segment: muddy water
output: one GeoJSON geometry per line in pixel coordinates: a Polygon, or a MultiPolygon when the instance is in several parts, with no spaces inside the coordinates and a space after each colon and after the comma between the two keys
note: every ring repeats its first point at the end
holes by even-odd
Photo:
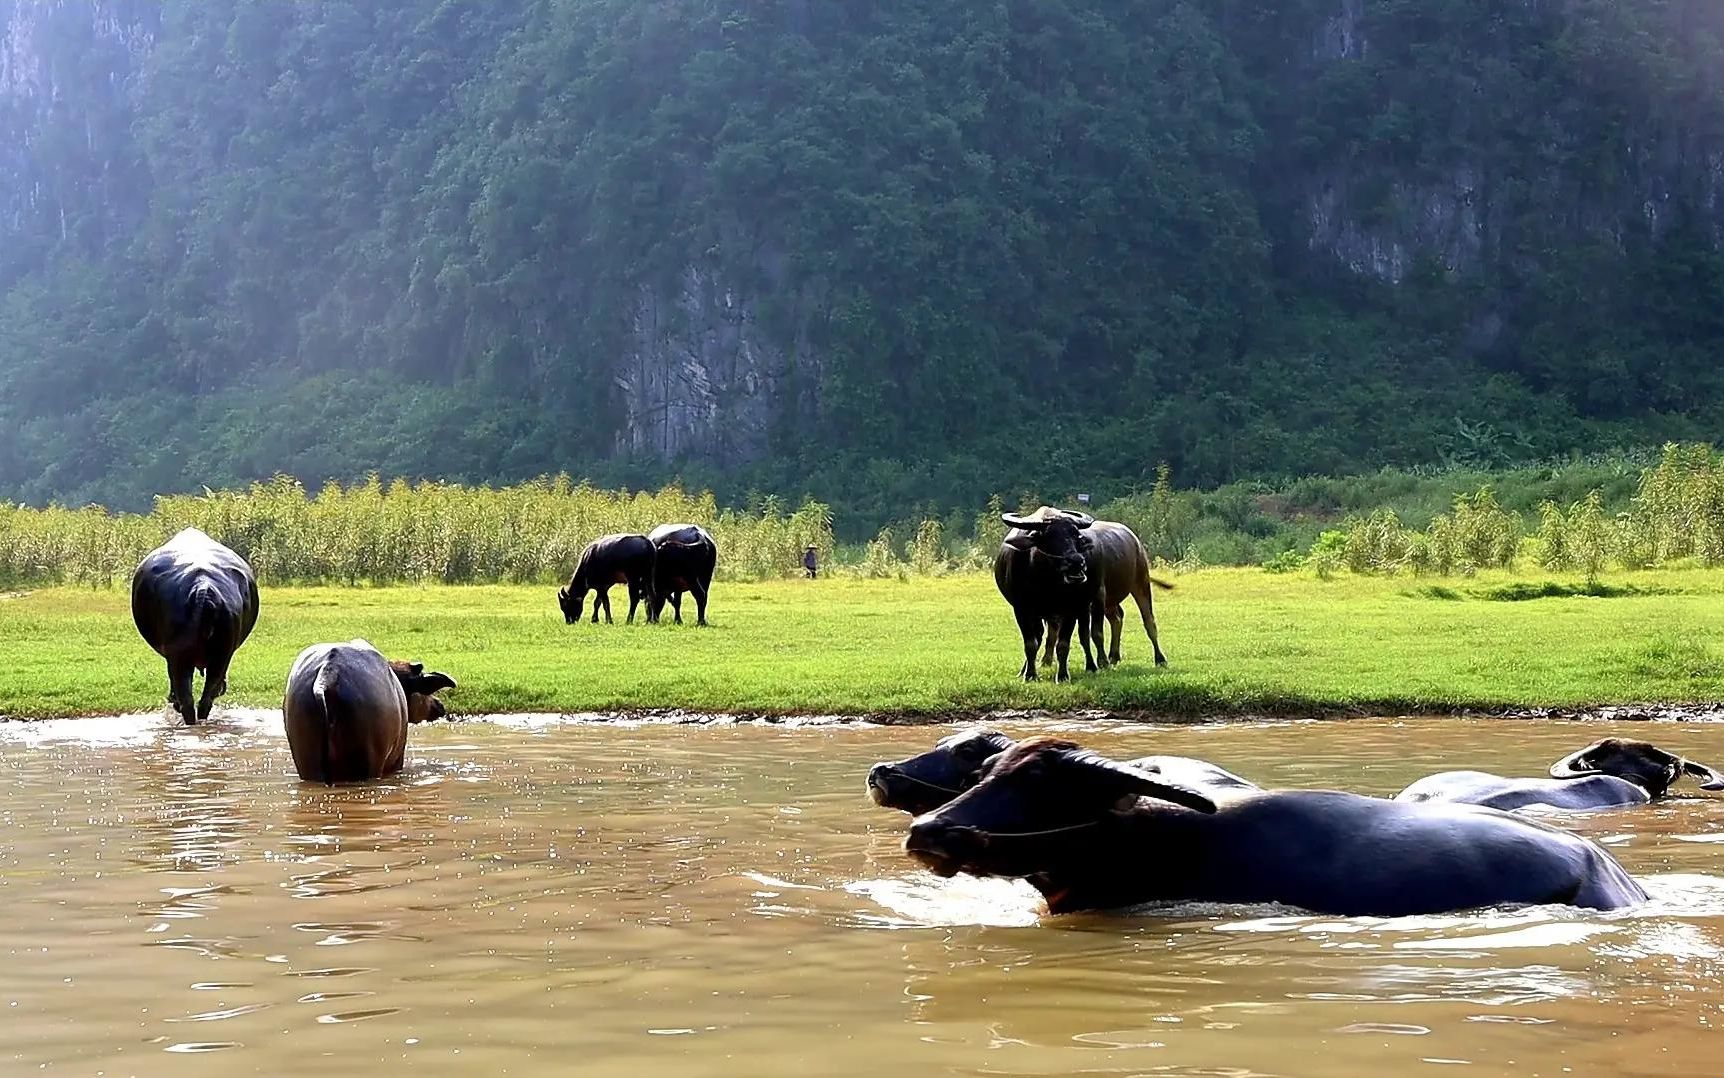
{"type": "MultiPolygon", "coordinates": [[[[1305,916],[1282,910],[1185,908],[1134,916],[1042,918],[1029,888],[1002,881],[938,880],[914,868],[898,850],[905,821],[866,802],[860,781],[869,762],[920,750],[941,731],[867,728],[607,727],[544,722],[468,723],[418,732],[402,778],[372,787],[328,790],[295,782],[277,718],[227,713],[207,728],[177,729],[158,716],[0,726],[0,1071],[111,1074],[357,1073],[407,1064],[418,1074],[990,1074],[1402,1075],[1415,1073],[1664,1075],[1723,1071],[1724,796],[1560,821],[1606,842],[1655,895],[1650,908],[1621,915],[1547,909],[1388,921],[1305,916]]],[[[1428,771],[1465,766],[1526,773],[1609,730],[1601,725],[1445,721],[1171,728],[1078,726],[1078,738],[1122,757],[1160,751],[1203,756],[1267,784],[1341,787],[1383,794],[1428,771]]],[[[1724,762],[1724,727],[1659,725],[1626,729],[1701,759],[1724,762]]]]}

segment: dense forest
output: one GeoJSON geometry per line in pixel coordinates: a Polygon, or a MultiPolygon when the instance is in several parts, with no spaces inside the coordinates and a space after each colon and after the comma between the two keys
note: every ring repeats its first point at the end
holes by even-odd
{"type": "Polygon", "coordinates": [[[733,499],[764,490],[831,503],[842,531],[984,504],[990,494],[1148,491],[1163,462],[1182,486],[1353,472],[1391,465],[1493,466],[1717,435],[1724,393],[1724,8],[1714,0],[1005,0],[992,3],[742,0],[0,0],[0,498],[146,507],[154,493],[229,486],[284,470],[312,484],[369,473],[490,483],[565,471],[603,483],[655,484],[676,475],[733,499]]]}

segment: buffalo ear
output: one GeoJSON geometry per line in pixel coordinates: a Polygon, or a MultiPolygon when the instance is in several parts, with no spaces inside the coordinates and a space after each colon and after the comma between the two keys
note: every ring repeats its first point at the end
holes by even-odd
{"type": "Polygon", "coordinates": [[[1724,775],[1709,766],[1692,761],[1684,760],[1682,766],[1683,772],[1700,780],[1701,789],[1711,791],[1724,790],[1724,775]]]}
{"type": "Polygon", "coordinates": [[[1020,551],[1029,551],[1034,549],[1035,532],[1027,532],[1008,536],[1004,541],[1004,545],[1020,551]]]}
{"type": "Polygon", "coordinates": [[[1207,814],[1214,814],[1218,807],[1212,799],[1200,791],[1163,780],[1137,768],[1110,760],[1090,752],[1080,750],[1066,752],[1066,758],[1122,788],[1121,807],[1130,808],[1127,795],[1133,800],[1140,795],[1164,801],[1207,814]]]}
{"type": "Polygon", "coordinates": [[[1081,549],[1087,552],[1093,550],[1094,544],[1094,539],[1086,535],[1079,535],[1079,545],[1081,549]]]}
{"type": "Polygon", "coordinates": [[[1550,766],[1548,773],[1551,777],[1561,779],[1582,777],[1599,773],[1596,765],[1589,757],[1602,743],[1594,743],[1563,758],[1550,766]]]}
{"type": "Polygon", "coordinates": [[[569,589],[567,586],[563,586],[557,592],[559,600],[564,601],[568,600],[569,596],[569,589]]]}

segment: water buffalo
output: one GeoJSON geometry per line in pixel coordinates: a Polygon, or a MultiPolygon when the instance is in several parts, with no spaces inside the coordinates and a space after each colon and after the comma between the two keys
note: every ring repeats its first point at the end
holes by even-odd
{"type": "MultiPolygon", "coordinates": [[[[1093,635],[1099,650],[1103,637],[1102,618],[1111,626],[1111,646],[1106,654],[1108,663],[1118,664],[1122,657],[1120,642],[1124,618],[1123,602],[1129,596],[1134,599],[1152,645],[1157,665],[1166,665],[1166,658],[1159,645],[1158,631],[1153,609],[1152,587],[1171,590],[1173,585],[1150,574],[1148,553],[1134,532],[1122,523],[1099,520],[1075,510],[1042,507],[1038,513],[1057,513],[1078,522],[1088,522],[1087,536],[1092,542],[1089,555],[1091,573],[1101,584],[1101,604],[1099,610],[1092,613],[1093,635]]],[[[1040,662],[1045,667],[1053,663],[1058,623],[1048,624],[1049,634],[1040,662]]]]}
{"type": "Polygon", "coordinates": [[[905,841],[906,852],[938,875],[968,874],[1025,878],[1043,894],[1050,913],[1116,908],[1154,901],[1286,904],[1319,913],[1353,916],[1418,915],[1501,905],[1562,904],[1612,910],[1645,901],[1645,893],[1605,849],[1585,838],[1514,815],[1478,806],[1397,802],[1332,791],[1264,791],[1223,799],[1084,751],[1071,742],[1039,737],[1019,744],[996,759],[981,782],[946,805],[915,820],[905,841]]]}
{"type": "Polygon", "coordinates": [[[654,547],[647,537],[639,534],[610,534],[602,537],[587,545],[581,553],[569,582],[557,594],[567,624],[575,624],[581,619],[586,594],[596,591],[591,621],[597,625],[602,608],[606,623],[613,623],[608,593],[611,586],[619,583],[627,585],[630,601],[627,622],[632,623],[638,604],[649,599],[654,565],[654,547]]]}
{"type": "Polygon", "coordinates": [[[186,528],[144,557],[133,574],[131,604],[134,621],[144,640],[167,661],[169,701],[187,725],[207,719],[216,698],[226,693],[228,668],[234,654],[251,632],[259,614],[259,595],[254,575],[246,560],[195,528],[186,528]],[[194,705],[192,691],[193,670],[205,673],[203,692],[194,705]]]}
{"type": "Polygon", "coordinates": [[[684,591],[693,593],[697,609],[697,625],[706,626],[706,606],[717,558],[716,544],[707,530],[695,524],[666,524],[654,529],[648,536],[657,553],[648,616],[649,622],[658,622],[667,598],[673,608],[675,624],[681,624],[680,600],[684,591]]]}
{"type": "Polygon", "coordinates": [[[283,705],[285,731],[296,770],[302,780],[328,783],[372,780],[388,776],[402,768],[408,725],[444,718],[446,705],[432,694],[457,685],[446,673],[426,673],[418,662],[389,661],[368,642],[357,639],[345,644],[317,644],[302,650],[289,673],[283,705]]]}
{"type": "MultiPolygon", "coordinates": [[[[926,752],[896,762],[875,764],[867,774],[866,791],[876,805],[919,815],[943,805],[977,783],[993,759],[1017,743],[1004,734],[987,728],[948,735],[926,752]]],[[[1214,797],[1225,797],[1233,793],[1261,789],[1257,785],[1207,761],[1187,757],[1158,755],[1129,760],[1127,764],[1175,783],[1205,790],[1214,797]]]]}
{"type": "Polygon", "coordinates": [[[1698,778],[1702,790],[1724,790],[1724,775],[1710,767],[1673,755],[1643,741],[1605,738],[1562,759],[1549,767],[1549,778],[1509,778],[1478,771],[1443,772],[1422,778],[1395,795],[1396,801],[1476,804],[1504,810],[1541,806],[1570,810],[1593,810],[1644,804],[1660,799],[1683,774],[1698,778]]]}
{"type": "Polygon", "coordinates": [[[1025,657],[1019,675],[1026,681],[1037,680],[1036,657],[1042,640],[1044,624],[1057,627],[1055,643],[1057,661],[1056,682],[1069,681],[1068,660],[1072,629],[1077,628],[1088,671],[1098,669],[1089,644],[1096,607],[1103,601],[1099,583],[1090,573],[1088,555],[1092,543],[1084,533],[1093,523],[1044,507],[1032,515],[1002,514],[1001,520],[1009,527],[995,564],[996,587],[1011,606],[1022,637],[1025,657]]]}

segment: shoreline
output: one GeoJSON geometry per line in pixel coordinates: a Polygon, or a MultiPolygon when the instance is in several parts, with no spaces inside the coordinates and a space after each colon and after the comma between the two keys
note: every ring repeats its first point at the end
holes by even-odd
{"type": "MultiPolygon", "coordinates": [[[[1682,704],[1660,703],[1492,708],[1482,707],[1407,709],[1333,706],[1200,712],[1165,712],[1131,709],[1081,708],[1058,710],[1033,708],[858,711],[852,714],[755,710],[722,711],[675,707],[618,709],[603,711],[492,711],[450,715],[448,723],[610,725],[759,725],[793,727],[873,726],[888,727],[924,727],[1019,722],[1104,722],[1153,726],[1241,725],[1304,722],[1339,722],[1374,719],[1599,722],[1724,723],[1724,703],[1699,702],[1682,704]]],[[[92,712],[35,715],[0,714],[0,723],[18,724],[164,716],[166,711],[92,712]]],[[[270,710],[235,706],[228,713],[253,713],[270,710]]]]}

